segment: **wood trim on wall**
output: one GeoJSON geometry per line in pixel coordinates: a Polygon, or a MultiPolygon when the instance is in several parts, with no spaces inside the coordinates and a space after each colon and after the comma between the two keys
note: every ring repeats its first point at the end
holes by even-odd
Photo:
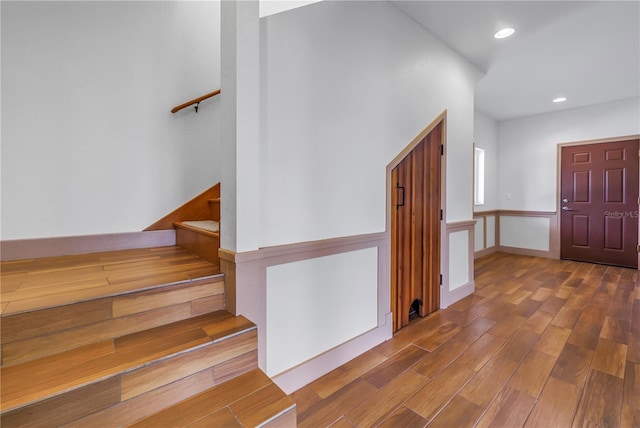
{"type": "Polygon", "coordinates": [[[496,215],[501,211],[499,210],[489,210],[485,211],[476,211],[473,213],[474,217],[474,218],[480,216],[487,216],[496,215]]]}
{"type": "Polygon", "coordinates": [[[83,254],[100,252],[176,245],[176,237],[175,230],[137,232],[63,237],[41,238],[0,241],[0,261],[6,261],[83,254]]]}
{"type": "Polygon", "coordinates": [[[498,210],[497,213],[501,216],[505,216],[528,217],[551,217],[556,215],[556,212],[542,211],[535,211],[513,210],[498,210]]]}
{"type": "Polygon", "coordinates": [[[557,219],[559,217],[556,212],[542,211],[528,211],[506,210],[500,210],[497,221],[497,228],[499,232],[499,221],[500,217],[512,216],[510,217],[549,218],[549,251],[503,246],[498,243],[501,241],[495,241],[499,244],[497,251],[514,254],[524,255],[547,258],[559,259],[560,255],[559,248],[559,239],[557,219]]]}
{"type": "Polygon", "coordinates": [[[494,245],[494,246],[487,248],[482,249],[474,252],[474,258],[477,259],[494,253],[498,251],[497,246],[494,245]]]}
{"type": "Polygon", "coordinates": [[[387,232],[343,237],[262,248],[258,250],[240,253],[221,248],[219,251],[221,271],[226,275],[225,290],[228,295],[228,310],[233,313],[245,316],[258,326],[258,344],[259,366],[266,371],[266,327],[267,267],[301,261],[374,247],[378,247],[378,323],[377,327],[274,377],[274,381],[287,393],[294,391],[315,379],[319,373],[323,374],[343,364],[368,349],[391,337],[391,318],[389,310],[389,282],[390,278],[389,265],[390,244],[387,232]]]}
{"type": "Polygon", "coordinates": [[[474,218],[478,218],[482,217],[485,225],[484,229],[486,235],[486,217],[491,216],[495,216],[495,231],[494,246],[486,248],[486,237],[484,242],[485,244],[483,249],[475,252],[474,258],[478,258],[498,251],[513,254],[559,259],[559,227],[557,219],[559,217],[556,212],[542,211],[508,210],[493,210],[489,211],[474,212],[474,218]],[[500,245],[500,217],[507,217],[545,218],[549,218],[549,251],[506,246],[500,245]]]}
{"type": "MultiPolygon", "coordinates": [[[[483,248],[480,250],[474,252],[474,258],[479,258],[491,254],[495,253],[497,250],[498,237],[499,233],[498,222],[498,218],[499,210],[488,210],[486,211],[480,211],[474,212],[474,219],[477,220],[481,219],[483,223],[483,248]],[[490,247],[487,246],[487,217],[495,217],[494,230],[494,244],[490,247]]],[[[475,249],[475,242],[474,243],[474,251],[475,249]]]]}
{"type": "Polygon", "coordinates": [[[546,258],[555,258],[551,256],[551,251],[547,251],[515,247],[503,246],[498,246],[496,251],[511,254],[521,255],[528,256],[546,258]]]}

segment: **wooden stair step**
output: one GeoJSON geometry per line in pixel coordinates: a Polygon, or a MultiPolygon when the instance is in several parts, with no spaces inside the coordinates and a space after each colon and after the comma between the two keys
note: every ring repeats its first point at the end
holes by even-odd
{"type": "Polygon", "coordinates": [[[175,222],[174,225],[176,229],[176,243],[201,258],[217,265],[221,262],[217,253],[220,247],[220,241],[219,222],[211,220],[203,220],[197,221],[175,222]]]}
{"type": "Polygon", "coordinates": [[[192,397],[136,422],[129,426],[134,428],[153,427],[215,427],[219,426],[230,427],[287,426],[296,427],[296,406],[294,401],[281,390],[259,369],[255,369],[232,380],[204,391],[192,397]]]}
{"type": "Polygon", "coordinates": [[[114,251],[84,255],[65,256],[0,263],[0,289],[4,308],[2,316],[9,315],[100,298],[181,282],[186,282],[220,273],[218,266],[200,258],[179,246],[114,251]]]}
{"type": "Polygon", "coordinates": [[[220,211],[221,213],[221,206],[220,201],[221,201],[220,197],[216,197],[218,198],[213,198],[209,199],[210,215],[212,220],[219,222],[221,218],[220,211]]]}
{"type": "Polygon", "coordinates": [[[175,383],[184,382],[188,377],[221,371],[226,373],[227,378],[257,366],[257,331],[255,325],[242,316],[237,317],[225,311],[218,311],[77,349],[2,369],[1,374],[2,427],[20,426],[37,421],[50,423],[50,418],[54,418],[56,425],[63,425],[109,407],[125,403],[129,400],[147,397],[175,383]],[[253,360],[250,364],[245,364],[248,356],[253,360]],[[238,372],[229,375],[229,370],[238,372]],[[246,361],[241,365],[238,360],[246,361]]]}
{"type": "Polygon", "coordinates": [[[174,223],[177,228],[181,228],[190,230],[207,235],[215,237],[219,237],[219,222],[211,220],[201,220],[197,221],[186,221],[178,222],[174,223]]]}
{"type": "Polygon", "coordinates": [[[192,280],[155,286],[150,289],[132,292],[128,289],[124,292],[107,297],[55,307],[14,314],[3,314],[1,327],[2,357],[2,367],[23,363],[76,348],[126,335],[211,312],[225,309],[224,284],[224,276],[219,274],[198,280],[192,280]]]}

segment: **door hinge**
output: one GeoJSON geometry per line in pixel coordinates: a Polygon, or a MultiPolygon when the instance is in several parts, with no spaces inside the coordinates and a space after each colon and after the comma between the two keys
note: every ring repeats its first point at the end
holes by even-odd
{"type": "Polygon", "coordinates": [[[445,145],[441,144],[441,156],[445,155],[444,154],[444,146],[445,145]]]}
{"type": "Polygon", "coordinates": [[[440,220],[443,220],[443,211],[441,208],[440,213],[440,220]]]}
{"type": "Polygon", "coordinates": [[[443,276],[444,275],[440,274],[440,285],[443,285],[443,276]]]}
{"type": "Polygon", "coordinates": [[[639,254],[640,252],[640,245],[638,245],[637,250],[639,254]]]}

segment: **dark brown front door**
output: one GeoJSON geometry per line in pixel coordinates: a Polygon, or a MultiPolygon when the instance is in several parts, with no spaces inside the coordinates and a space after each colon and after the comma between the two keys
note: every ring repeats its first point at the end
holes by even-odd
{"type": "Polygon", "coordinates": [[[408,324],[412,305],[416,307],[418,316],[425,316],[439,308],[440,294],[440,251],[441,167],[442,122],[439,122],[391,172],[392,183],[391,232],[392,272],[391,285],[392,293],[391,300],[394,324],[394,331],[408,324]]]}
{"type": "Polygon", "coordinates": [[[622,266],[634,268],[638,267],[638,246],[639,140],[624,141],[561,147],[561,258],[622,266]]]}

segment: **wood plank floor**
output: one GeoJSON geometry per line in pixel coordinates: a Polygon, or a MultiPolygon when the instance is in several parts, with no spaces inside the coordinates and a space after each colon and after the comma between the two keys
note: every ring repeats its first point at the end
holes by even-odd
{"type": "Polygon", "coordinates": [[[496,253],[476,260],[476,293],[448,308],[414,322],[400,331],[391,339],[294,393],[297,404],[299,427],[523,427],[640,427],[640,284],[637,270],[496,253]]]}
{"type": "Polygon", "coordinates": [[[94,299],[167,284],[186,282],[220,273],[218,267],[177,246],[127,250],[81,255],[2,262],[0,266],[0,310],[3,315],[13,314],[94,299]]]}

